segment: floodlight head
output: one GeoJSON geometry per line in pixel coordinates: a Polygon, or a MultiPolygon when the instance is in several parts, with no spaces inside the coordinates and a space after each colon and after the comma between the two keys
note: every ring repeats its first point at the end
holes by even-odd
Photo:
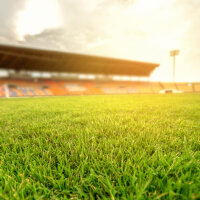
{"type": "Polygon", "coordinates": [[[170,52],[170,56],[174,56],[179,55],[180,51],[181,50],[173,50],[171,51],[170,52]]]}

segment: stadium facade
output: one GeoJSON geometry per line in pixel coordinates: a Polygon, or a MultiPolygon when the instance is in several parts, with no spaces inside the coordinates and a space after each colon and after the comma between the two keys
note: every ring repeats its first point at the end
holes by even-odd
{"type": "Polygon", "coordinates": [[[28,48],[4,45],[0,45],[0,69],[6,70],[9,76],[0,78],[0,97],[10,97],[33,96],[54,96],[77,95],[120,94],[151,93],[159,93],[162,89],[179,90],[185,92],[200,92],[200,84],[198,83],[189,84],[185,83],[166,83],[143,81],[115,81],[110,77],[114,76],[126,76],[149,77],[152,72],[159,66],[159,64],[126,60],[119,59],[70,53],[37,49],[28,48]],[[37,77],[37,78],[32,75],[37,72],[38,73],[44,73],[51,74],[47,78],[37,77]],[[93,80],[87,79],[80,79],[80,74],[89,74],[93,76],[93,80]],[[62,73],[67,73],[69,76],[62,76],[62,73]],[[71,73],[75,76],[70,76],[71,73]]]}

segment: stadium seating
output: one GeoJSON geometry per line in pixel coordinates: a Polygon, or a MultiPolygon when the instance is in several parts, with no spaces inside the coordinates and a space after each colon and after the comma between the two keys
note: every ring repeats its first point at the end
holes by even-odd
{"type": "Polygon", "coordinates": [[[88,86],[83,85],[85,84],[74,82],[70,82],[68,83],[64,83],[64,87],[68,94],[71,95],[87,95],[92,93],[90,91],[89,88],[86,87],[88,86]]]}
{"type": "Polygon", "coordinates": [[[27,96],[29,95],[25,95],[25,93],[21,90],[17,88],[9,88],[9,96],[12,97],[16,97],[27,96]]]}
{"type": "Polygon", "coordinates": [[[134,82],[134,87],[138,92],[139,93],[152,93],[153,91],[152,92],[152,87],[150,83],[148,82],[136,82],[135,84],[134,82]]]}
{"type": "Polygon", "coordinates": [[[194,86],[194,91],[196,92],[200,92],[200,83],[195,83],[194,86]]]}
{"type": "Polygon", "coordinates": [[[55,96],[78,95],[92,95],[115,94],[121,94],[154,93],[158,93],[164,89],[173,89],[180,90],[184,92],[200,92],[200,83],[186,84],[188,83],[162,83],[156,82],[122,81],[109,81],[105,82],[101,81],[73,81],[47,80],[43,79],[35,81],[17,80],[7,79],[3,80],[3,78],[0,82],[0,97],[5,97],[5,85],[7,85],[9,97],[20,97],[43,96],[55,96]]]}
{"type": "Polygon", "coordinates": [[[153,93],[158,93],[165,88],[164,87],[160,82],[153,82],[151,83],[152,87],[153,93]]]}
{"type": "Polygon", "coordinates": [[[5,97],[5,89],[3,85],[0,85],[0,97],[5,97]]]}
{"type": "Polygon", "coordinates": [[[184,83],[177,83],[177,89],[179,90],[187,93],[188,92],[194,92],[193,87],[193,85],[192,84],[184,83]]]}
{"type": "Polygon", "coordinates": [[[172,89],[177,90],[178,89],[176,84],[174,83],[165,82],[161,83],[161,84],[164,90],[165,89],[172,89]]]}
{"type": "Polygon", "coordinates": [[[89,86],[88,87],[88,88],[92,94],[96,95],[100,95],[104,94],[104,92],[102,88],[98,86],[94,86],[96,85],[92,86],[91,85],[89,86]]]}

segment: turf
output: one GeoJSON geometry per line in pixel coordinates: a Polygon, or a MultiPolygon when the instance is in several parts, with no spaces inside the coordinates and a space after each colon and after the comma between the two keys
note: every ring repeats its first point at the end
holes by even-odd
{"type": "Polygon", "coordinates": [[[40,98],[0,99],[0,199],[200,199],[200,95],[188,94],[178,95],[145,95],[101,96],[83,96],[40,98]]]}

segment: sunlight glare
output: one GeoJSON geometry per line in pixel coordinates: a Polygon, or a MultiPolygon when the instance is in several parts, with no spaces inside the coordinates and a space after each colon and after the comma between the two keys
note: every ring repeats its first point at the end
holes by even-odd
{"type": "Polygon", "coordinates": [[[20,40],[23,40],[25,35],[33,35],[41,33],[43,30],[51,28],[57,28],[61,26],[61,20],[60,9],[58,4],[56,0],[29,0],[26,5],[24,10],[23,11],[19,13],[18,18],[17,29],[17,33],[19,37],[20,40]]]}

